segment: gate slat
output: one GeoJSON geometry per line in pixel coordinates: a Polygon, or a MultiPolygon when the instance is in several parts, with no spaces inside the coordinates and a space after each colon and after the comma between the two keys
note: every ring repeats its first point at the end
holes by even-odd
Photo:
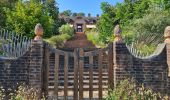
{"type": "Polygon", "coordinates": [[[78,100],[78,55],[77,57],[78,53],[78,49],[75,49],[74,52],[74,93],[73,100],[78,100]]]}
{"type": "Polygon", "coordinates": [[[92,100],[93,98],[93,56],[89,56],[89,62],[90,66],[88,67],[90,67],[89,74],[89,99],[92,100]]]}
{"type": "Polygon", "coordinates": [[[102,100],[103,95],[102,94],[102,63],[103,57],[102,50],[100,50],[99,53],[98,61],[99,71],[99,100],[102,100]]]}
{"type": "Polygon", "coordinates": [[[109,77],[108,82],[109,80],[108,84],[109,82],[109,86],[112,90],[114,86],[113,81],[113,76],[114,78],[113,73],[113,44],[111,44],[109,45],[108,58],[108,62],[109,72],[108,76],[109,74],[108,79],[109,77]]]}
{"type": "Polygon", "coordinates": [[[82,48],[80,48],[79,51],[79,58],[80,56],[79,61],[79,100],[83,100],[83,79],[84,65],[84,52],[82,48]]]}
{"type": "Polygon", "coordinates": [[[69,54],[65,53],[64,60],[64,100],[67,100],[68,92],[68,55],[69,54]]]}
{"type": "Polygon", "coordinates": [[[45,63],[44,73],[45,77],[44,81],[45,91],[45,96],[48,96],[48,90],[49,76],[49,71],[50,63],[49,65],[50,60],[49,62],[50,58],[50,53],[48,47],[46,47],[45,50],[45,60],[44,65],[45,63]]]}
{"type": "Polygon", "coordinates": [[[59,56],[57,52],[55,54],[55,63],[54,76],[54,80],[55,78],[54,83],[54,89],[55,97],[56,95],[58,100],[58,74],[59,70],[58,72],[59,64],[59,56]]]}

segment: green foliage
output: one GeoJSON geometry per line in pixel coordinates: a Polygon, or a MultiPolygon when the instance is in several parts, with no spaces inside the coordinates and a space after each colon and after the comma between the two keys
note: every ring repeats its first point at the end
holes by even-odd
{"type": "Polygon", "coordinates": [[[60,26],[66,23],[64,21],[59,19],[58,16],[59,12],[59,8],[56,6],[57,4],[55,0],[47,0],[45,3],[45,7],[46,7],[50,16],[51,16],[54,21],[53,26],[54,24],[53,33],[54,34],[56,35],[59,34],[59,29],[58,31],[59,27],[62,27],[60,26]]]}
{"type": "Polygon", "coordinates": [[[72,16],[75,17],[77,16],[77,13],[73,13],[72,16]]]}
{"type": "Polygon", "coordinates": [[[41,23],[44,29],[44,37],[49,37],[53,35],[53,31],[52,31],[54,27],[54,21],[51,16],[49,16],[48,8],[47,10],[40,2],[36,2],[32,0],[28,3],[23,2],[20,0],[16,5],[14,9],[13,10],[7,9],[6,11],[7,21],[7,25],[9,29],[12,29],[16,31],[14,32],[21,34],[25,36],[32,37],[34,37],[34,28],[37,23],[41,23]]]}
{"type": "Polygon", "coordinates": [[[0,89],[0,100],[6,100],[8,97],[8,100],[40,100],[45,100],[44,94],[43,97],[40,99],[39,99],[39,95],[37,94],[39,94],[39,90],[36,89],[32,87],[24,85],[20,85],[22,86],[19,86],[17,90],[8,89],[9,93],[10,91],[9,95],[6,94],[4,89],[3,88],[2,86],[0,89]]]}
{"type": "Polygon", "coordinates": [[[101,47],[99,48],[107,46],[99,39],[99,33],[97,31],[89,30],[91,31],[86,31],[86,35],[88,40],[92,42],[92,43],[96,45],[96,47],[101,47]]]}
{"type": "Polygon", "coordinates": [[[72,17],[81,16],[85,16],[85,13],[81,12],[78,13],[74,12],[70,11],[72,10],[66,10],[62,12],[59,14],[66,16],[71,16],[69,17],[74,16],[72,17]]]}
{"type": "Polygon", "coordinates": [[[73,28],[68,25],[70,24],[65,24],[67,25],[62,25],[59,29],[60,35],[52,36],[51,38],[47,39],[44,40],[54,47],[59,48],[63,48],[64,47],[64,43],[68,40],[72,38],[74,35],[74,29],[73,28]]]}
{"type": "Polygon", "coordinates": [[[170,18],[169,20],[170,15],[167,11],[163,11],[162,9],[151,8],[150,10],[149,8],[149,14],[147,14],[141,18],[137,19],[131,20],[131,22],[128,26],[124,26],[124,31],[122,32],[126,33],[126,37],[130,38],[129,39],[125,39],[125,42],[128,43],[134,42],[134,47],[141,51],[141,52],[145,53],[152,54],[158,44],[163,42],[164,38],[163,37],[163,33],[166,26],[170,25],[170,18]]]}
{"type": "Polygon", "coordinates": [[[105,100],[168,100],[168,97],[166,96],[164,97],[159,94],[161,93],[154,93],[151,89],[147,88],[146,89],[143,85],[140,87],[137,86],[135,81],[133,80],[127,79],[125,80],[120,82],[114,90],[110,90],[109,94],[106,98],[105,100]]]}
{"type": "Polygon", "coordinates": [[[61,13],[62,14],[66,16],[71,16],[72,14],[71,10],[66,10],[61,13]]]}
{"type": "Polygon", "coordinates": [[[70,35],[66,34],[62,34],[60,35],[52,36],[51,38],[44,40],[47,42],[51,45],[56,48],[63,48],[64,47],[64,43],[69,39],[72,38],[70,35]]]}
{"type": "Polygon", "coordinates": [[[101,3],[101,8],[103,12],[103,13],[100,18],[97,24],[97,27],[100,33],[100,38],[104,43],[108,43],[108,42],[112,36],[115,25],[120,24],[121,27],[125,26],[134,18],[139,18],[143,16],[147,11],[149,7],[150,1],[146,0],[147,1],[141,1],[137,0],[137,1],[125,0],[125,2],[123,3],[119,3],[115,6],[113,6],[106,2],[101,3]]]}
{"type": "Polygon", "coordinates": [[[80,12],[76,14],[78,15],[76,16],[83,16],[84,18],[85,14],[86,13],[80,12]]]}
{"type": "Polygon", "coordinates": [[[67,35],[73,36],[74,34],[74,28],[70,27],[70,25],[68,24],[64,25],[62,25],[59,29],[60,34],[69,34],[67,35]]]}
{"type": "Polygon", "coordinates": [[[121,26],[124,40],[128,44],[132,44],[133,41],[134,43],[136,48],[146,54],[150,54],[153,53],[154,49],[155,49],[157,44],[162,42],[163,38],[162,39],[162,35],[166,26],[169,26],[170,22],[168,18],[170,16],[169,11],[170,13],[170,2],[167,0],[126,0],[122,3],[119,3],[114,6],[106,2],[101,3],[101,8],[103,12],[97,24],[97,28],[100,34],[99,35],[100,40],[104,43],[107,44],[114,38],[113,35],[113,30],[115,26],[115,25],[119,24],[121,26]],[[144,50],[140,48],[142,48],[147,48],[144,50]]]}
{"type": "Polygon", "coordinates": [[[7,9],[12,9],[15,5],[15,3],[19,0],[9,0],[11,1],[7,0],[0,0],[0,27],[5,27],[6,21],[6,15],[4,9],[9,8],[7,9]]]}

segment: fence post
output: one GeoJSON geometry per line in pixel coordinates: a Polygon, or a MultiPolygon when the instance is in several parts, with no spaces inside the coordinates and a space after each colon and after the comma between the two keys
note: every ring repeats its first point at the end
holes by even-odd
{"type": "Polygon", "coordinates": [[[114,74],[114,87],[116,87],[119,82],[119,81],[123,80],[127,78],[129,78],[130,75],[127,72],[128,69],[133,66],[133,62],[132,64],[133,60],[132,57],[129,52],[125,44],[125,42],[124,44],[122,38],[121,34],[121,30],[119,26],[120,25],[117,25],[114,30],[115,38],[113,45],[113,56],[114,72],[113,70],[114,74]]]}
{"type": "Polygon", "coordinates": [[[168,86],[167,90],[167,94],[168,92],[170,96],[170,26],[168,26],[165,28],[164,35],[164,39],[165,37],[164,43],[166,43],[166,50],[167,58],[168,72],[168,76],[167,79],[168,77],[167,82],[167,88],[168,86]]]}
{"type": "MultiPolygon", "coordinates": [[[[38,91],[38,97],[37,99],[39,100],[40,99],[42,95],[41,96],[42,90],[42,84],[43,86],[42,79],[42,73],[43,69],[42,71],[43,65],[43,42],[41,38],[37,38],[31,42],[31,46],[30,59],[29,74],[29,86],[33,87],[34,88],[38,91]]],[[[42,34],[43,31],[40,29],[42,28],[40,24],[37,24],[35,28],[36,35],[38,34],[42,34]],[[40,30],[42,31],[39,31],[40,30]]]]}

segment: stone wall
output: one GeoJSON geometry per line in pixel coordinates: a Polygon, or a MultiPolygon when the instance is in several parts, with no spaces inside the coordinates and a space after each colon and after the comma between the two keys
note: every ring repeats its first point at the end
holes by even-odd
{"type": "MultiPolygon", "coordinates": [[[[113,73],[114,79],[113,78],[115,87],[118,82],[126,78],[130,78],[132,77],[138,81],[136,82],[138,82],[142,84],[143,82],[144,86],[149,87],[156,91],[163,93],[167,93],[170,94],[170,78],[168,75],[169,70],[170,66],[170,44],[167,44],[161,48],[160,53],[156,55],[149,57],[145,59],[141,59],[136,57],[131,54],[124,43],[113,43],[113,67],[114,75],[113,73]]],[[[44,65],[44,60],[45,62],[44,56],[45,52],[43,51],[45,50],[44,43],[40,41],[32,41],[32,43],[30,49],[26,54],[19,58],[15,59],[11,59],[1,58],[0,61],[0,81],[1,85],[5,88],[10,88],[15,89],[21,83],[25,83],[39,90],[41,95],[43,84],[43,69],[45,69],[46,65],[44,65]]]]}
{"type": "Polygon", "coordinates": [[[28,80],[29,76],[28,78],[29,70],[28,72],[29,66],[29,54],[31,53],[27,52],[24,56],[17,59],[7,59],[3,58],[3,60],[1,57],[0,62],[0,86],[1,86],[5,89],[9,88],[14,89],[20,84],[24,83],[28,84],[28,80]]]}
{"type": "Polygon", "coordinates": [[[25,53],[22,57],[14,59],[6,58],[0,58],[0,86],[1,86],[6,90],[11,90],[9,89],[15,90],[16,88],[22,84],[25,84],[35,88],[41,92],[42,88],[43,81],[42,80],[42,76],[43,58],[43,49],[44,43],[40,41],[32,41],[30,49],[25,53]]]}
{"type": "Polygon", "coordinates": [[[168,62],[170,61],[166,59],[169,55],[167,53],[169,45],[167,45],[158,49],[161,49],[159,54],[157,55],[152,56],[145,59],[142,59],[134,57],[129,51],[124,43],[115,43],[114,46],[113,51],[114,49],[114,80],[115,86],[121,80],[128,78],[132,78],[136,79],[139,84],[144,84],[144,86],[151,88],[156,91],[158,92],[165,93],[169,93],[170,88],[169,87],[168,67],[167,60],[168,62]]]}

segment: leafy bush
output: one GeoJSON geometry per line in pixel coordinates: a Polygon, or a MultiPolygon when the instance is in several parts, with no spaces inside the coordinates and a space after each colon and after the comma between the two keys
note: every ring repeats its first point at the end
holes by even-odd
{"type": "MultiPolygon", "coordinates": [[[[6,99],[11,100],[39,100],[39,95],[37,94],[39,94],[39,90],[36,89],[32,87],[24,85],[20,85],[17,90],[8,89],[8,92],[11,92],[9,94],[7,93],[6,92],[3,88],[2,86],[0,89],[0,100],[8,100],[6,99]]],[[[44,94],[43,96],[40,100],[45,100],[44,94]]]]}
{"type": "Polygon", "coordinates": [[[69,39],[73,37],[67,34],[62,34],[60,35],[52,36],[51,38],[44,40],[47,42],[51,45],[56,48],[63,48],[64,46],[64,42],[69,39]]]}
{"type": "Polygon", "coordinates": [[[164,38],[163,37],[163,33],[166,26],[170,25],[170,18],[169,20],[170,15],[165,11],[160,10],[162,9],[156,8],[152,8],[148,11],[151,12],[142,17],[144,18],[135,19],[130,22],[128,26],[124,26],[123,33],[127,35],[125,37],[129,39],[125,39],[125,42],[129,44],[132,44],[130,43],[134,42],[134,47],[144,53],[152,54],[158,44],[163,42],[164,38]]]}
{"type": "Polygon", "coordinates": [[[24,2],[21,0],[19,0],[16,4],[13,10],[7,9],[5,10],[7,19],[6,26],[11,30],[15,31],[17,34],[21,34],[25,36],[33,38],[34,36],[34,28],[37,23],[41,23],[44,29],[44,37],[51,37],[53,35],[54,21],[50,15],[49,16],[49,12],[47,8],[39,2],[37,2],[34,0],[30,0],[30,2],[29,3],[24,2]]]}
{"type": "Polygon", "coordinates": [[[102,42],[106,44],[108,44],[112,38],[113,30],[115,25],[119,24],[121,26],[123,38],[127,44],[132,44],[133,41],[134,43],[136,48],[146,54],[151,54],[156,47],[157,44],[162,42],[164,39],[162,38],[164,30],[166,26],[170,25],[170,21],[169,17],[170,17],[169,11],[170,5],[167,0],[158,1],[148,0],[126,0],[122,3],[118,3],[114,6],[104,1],[101,5],[102,12],[103,12],[97,24],[97,28],[99,32],[99,37],[102,42]],[[145,48],[146,46],[146,49],[142,49],[140,48],[145,48]]]}
{"type": "Polygon", "coordinates": [[[127,79],[125,80],[120,82],[120,84],[118,84],[116,88],[112,91],[111,89],[109,93],[109,94],[106,98],[105,100],[169,100],[168,97],[169,96],[161,96],[160,93],[154,93],[151,89],[147,88],[146,88],[142,85],[141,87],[137,87],[136,82],[133,80],[127,79]]]}
{"type": "Polygon", "coordinates": [[[68,40],[74,36],[74,29],[67,24],[66,25],[62,25],[59,29],[60,35],[52,36],[51,38],[47,39],[45,39],[45,41],[52,45],[54,47],[59,48],[63,48],[64,46],[64,42],[68,40]]]}
{"type": "Polygon", "coordinates": [[[69,34],[67,35],[73,36],[74,34],[74,28],[70,27],[70,25],[68,24],[64,25],[62,25],[59,29],[60,34],[69,34]]]}
{"type": "Polygon", "coordinates": [[[91,30],[91,31],[86,32],[87,39],[92,42],[92,43],[96,45],[96,47],[105,47],[106,45],[101,41],[99,37],[99,33],[96,31],[91,30]]]}

